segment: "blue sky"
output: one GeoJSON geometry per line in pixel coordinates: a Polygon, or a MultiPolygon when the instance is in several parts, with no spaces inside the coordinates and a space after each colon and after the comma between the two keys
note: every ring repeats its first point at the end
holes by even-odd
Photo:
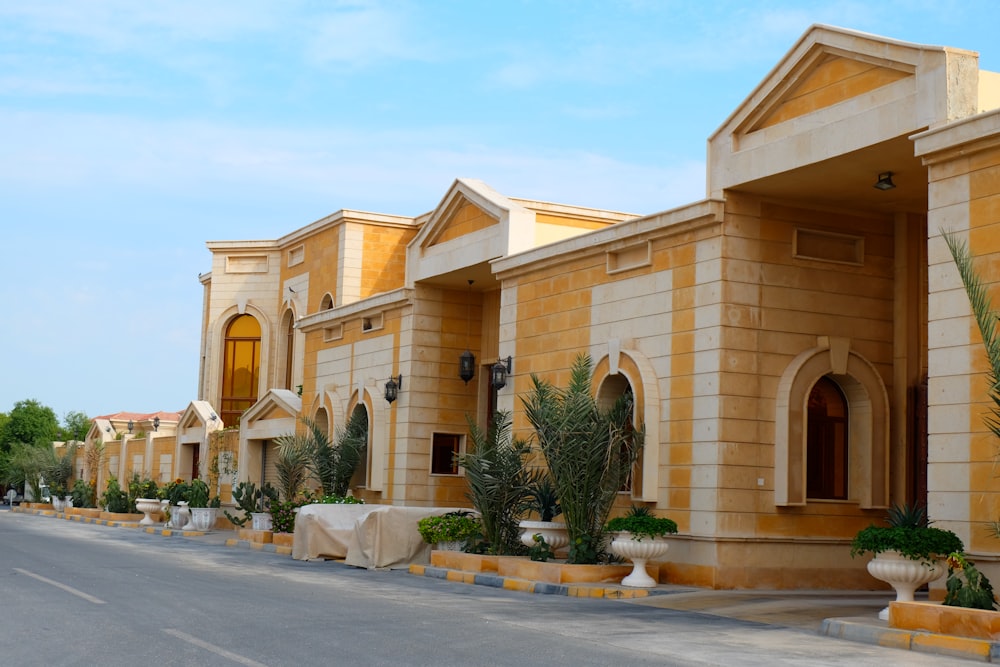
{"type": "Polygon", "coordinates": [[[0,332],[0,413],[31,397],[63,414],[73,409],[93,416],[120,411],[181,410],[196,397],[202,297],[198,274],[210,268],[208,240],[274,239],[341,208],[417,216],[435,207],[455,177],[481,178],[503,194],[646,214],[703,198],[705,141],[813,23],[825,23],[904,40],[980,51],[982,68],[1000,72],[996,2],[852,2],[518,1],[376,1],[0,0],[0,248],[0,291],[4,315],[0,332]]]}

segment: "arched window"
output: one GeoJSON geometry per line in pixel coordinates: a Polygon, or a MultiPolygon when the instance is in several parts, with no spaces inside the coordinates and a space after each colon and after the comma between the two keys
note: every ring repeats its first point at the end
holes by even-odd
{"type": "Polygon", "coordinates": [[[366,407],[363,403],[359,403],[355,407],[352,413],[352,418],[358,419],[361,427],[363,427],[366,446],[365,450],[353,475],[350,483],[351,487],[363,487],[367,486],[368,480],[368,463],[371,453],[370,433],[368,412],[366,407]]]}
{"type": "Polygon", "coordinates": [[[803,506],[810,499],[832,499],[856,502],[862,509],[885,507],[889,505],[889,399],[880,376],[872,364],[852,350],[848,339],[822,337],[816,347],[802,351],[786,367],[778,384],[775,403],[775,504],[779,506],[803,506]]]}
{"type": "Polygon", "coordinates": [[[332,294],[327,293],[321,298],[320,310],[323,311],[332,309],[334,305],[332,294]]]}
{"type": "Polygon", "coordinates": [[[806,491],[807,499],[822,499],[846,500],[848,496],[849,449],[848,444],[848,403],[839,385],[828,376],[823,376],[815,384],[809,393],[807,418],[806,491]]]}
{"type": "Polygon", "coordinates": [[[284,316],[284,356],[283,354],[284,366],[283,381],[282,388],[290,390],[293,388],[294,348],[294,319],[292,311],[288,309],[284,316]]]}
{"type": "MultiPolygon", "coordinates": [[[[598,404],[603,411],[611,408],[620,397],[627,396],[633,407],[629,428],[633,430],[636,419],[634,394],[628,379],[623,375],[619,373],[606,377],[601,384],[596,396],[598,404]]],[[[623,482],[620,491],[625,492],[632,492],[637,470],[633,468],[623,482]]],[[[628,453],[622,451],[622,457],[627,457],[628,453]]]]}
{"type": "Polygon", "coordinates": [[[222,419],[225,424],[238,424],[241,414],[257,401],[260,366],[261,334],[260,325],[252,315],[244,314],[236,317],[227,325],[224,342],[224,355],[222,374],[222,387],[220,405],[222,419]]]}

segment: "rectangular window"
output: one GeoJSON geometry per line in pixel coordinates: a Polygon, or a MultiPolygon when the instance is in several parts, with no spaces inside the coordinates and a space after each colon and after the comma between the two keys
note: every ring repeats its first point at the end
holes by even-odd
{"type": "Polygon", "coordinates": [[[456,434],[434,433],[432,437],[431,464],[431,474],[448,475],[458,475],[459,471],[457,460],[457,456],[460,452],[463,436],[456,434]]]}
{"type": "Polygon", "coordinates": [[[159,483],[166,483],[171,481],[172,467],[172,454],[161,454],[159,462],[159,483]]]}
{"type": "Polygon", "coordinates": [[[382,329],[384,325],[383,313],[379,313],[372,316],[362,318],[362,331],[367,332],[375,330],[382,329]]]}
{"type": "Polygon", "coordinates": [[[339,324],[334,326],[324,328],[323,331],[324,342],[328,342],[343,339],[343,324],[339,324]]]}
{"type": "Polygon", "coordinates": [[[612,274],[650,265],[652,250],[651,242],[647,241],[642,243],[611,251],[607,253],[606,262],[606,270],[608,274],[612,274]]]}
{"type": "Polygon", "coordinates": [[[287,251],[287,266],[290,267],[300,264],[304,262],[304,245],[300,245],[287,251]]]}
{"type": "Polygon", "coordinates": [[[818,230],[796,229],[793,240],[793,257],[801,259],[807,259],[854,265],[864,265],[864,241],[863,237],[854,236],[818,230]]]}

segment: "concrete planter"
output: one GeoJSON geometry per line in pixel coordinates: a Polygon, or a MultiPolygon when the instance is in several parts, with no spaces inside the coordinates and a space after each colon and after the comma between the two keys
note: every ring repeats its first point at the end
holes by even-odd
{"type": "MultiPolygon", "coordinates": [[[[931,562],[910,559],[895,551],[886,551],[877,554],[867,565],[867,569],[872,576],[891,585],[897,593],[897,602],[912,602],[914,598],[914,593],[916,589],[943,576],[947,569],[942,561],[931,562]]],[[[883,620],[888,620],[889,609],[885,608],[878,616],[883,620]]]]}
{"type": "MultiPolygon", "coordinates": [[[[665,556],[669,548],[669,543],[662,537],[634,539],[632,533],[625,531],[613,533],[613,538],[610,544],[610,549],[613,554],[630,560],[633,564],[633,571],[622,580],[622,584],[630,587],[651,588],[657,585],[657,580],[650,576],[646,569],[646,563],[651,560],[657,560],[665,556]]],[[[654,571],[658,572],[658,567],[654,571]]]]}
{"type": "Polygon", "coordinates": [[[994,611],[947,606],[938,603],[920,602],[891,602],[889,606],[889,627],[898,629],[969,638],[995,641],[1000,639],[1000,612],[994,611]]]}

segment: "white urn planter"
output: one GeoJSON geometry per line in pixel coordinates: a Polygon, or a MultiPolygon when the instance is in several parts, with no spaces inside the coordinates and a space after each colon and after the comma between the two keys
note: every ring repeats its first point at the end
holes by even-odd
{"type": "Polygon", "coordinates": [[[628,559],[634,564],[633,571],[620,582],[625,586],[645,588],[655,587],[659,583],[646,572],[647,561],[659,559],[666,555],[670,545],[665,538],[644,536],[641,540],[633,538],[632,533],[622,531],[613,533],[613,538],[609,546],[611,552],[617,556],[628,559]]]}
{"type": "Polygon", "coordinates": [[[171,519],[170,523],[172,528],[176,530],[194,530],[190,522],[191,516],[187,501],[181,501],[175,506],[171,506],[171,519]]]}
{"type": "Polygon", "coordinates": [[[554,552],[566,547],[569,543],[568,531],[565,524],[560,522],[523,520],[518,524],[523,531],[520,537],[521,543],[530,548],[535,545],[533,536],[539,533],[554,552]]]}
{"type": "Polygon", "coordinates": [[[251,514],[252,522],[252,529],[256,531],[272,531],[272,518],[270,512],[256,512],[251,514]]]}
{"type": "Polygon", "coordinates": [[[54,510],[58,513],[63,511],[64,504],[62,499],[57,496],[51,496],[51,501],[54,510]]]}
{"type": "MultiPolygon", "coordinates": [[[[946,573],[946,567],[942,561],[915,560],[908,558],[897,551],[884,551],[877,554],[867,565],[867,569],[872,576],[891,585],[897,594],[896,601],[901,602],[910,602],[914,600],[914,593],[916,589],[941,577],[946,573]]],[[[888,620],[888,606],[879,613],[879,619],[888,620]]]]}
{"type": "Polygon", "coordinates": [[[218,508],[212,507],[200,507],[196,508],[190,508],[191,518],[191,523],[195,531],[208,532],[214,528],[217,516],[218,508]]]}
{"type": "Polygon", "coordinates": [[[161,504],[158,499],[138,498],[136,501],[136,509],[144,515],[138,525],[145,526],[155,525],[156,522],[151,515],[160,513],[161,508],[161,504]]]}
{"type": "Polygon", "coordinates": [[[460,540],[456,541],[436,542],[433,549],[445,551],[454,551],[459,552],[463,549],[465,542],[460,540]]]}
{"type": "Polygon", "coordinates": [[[72,495],[66,495],[64,499],[64,504],[63,508],[64,510],[73,508],[73,500],[72,495]]]}

